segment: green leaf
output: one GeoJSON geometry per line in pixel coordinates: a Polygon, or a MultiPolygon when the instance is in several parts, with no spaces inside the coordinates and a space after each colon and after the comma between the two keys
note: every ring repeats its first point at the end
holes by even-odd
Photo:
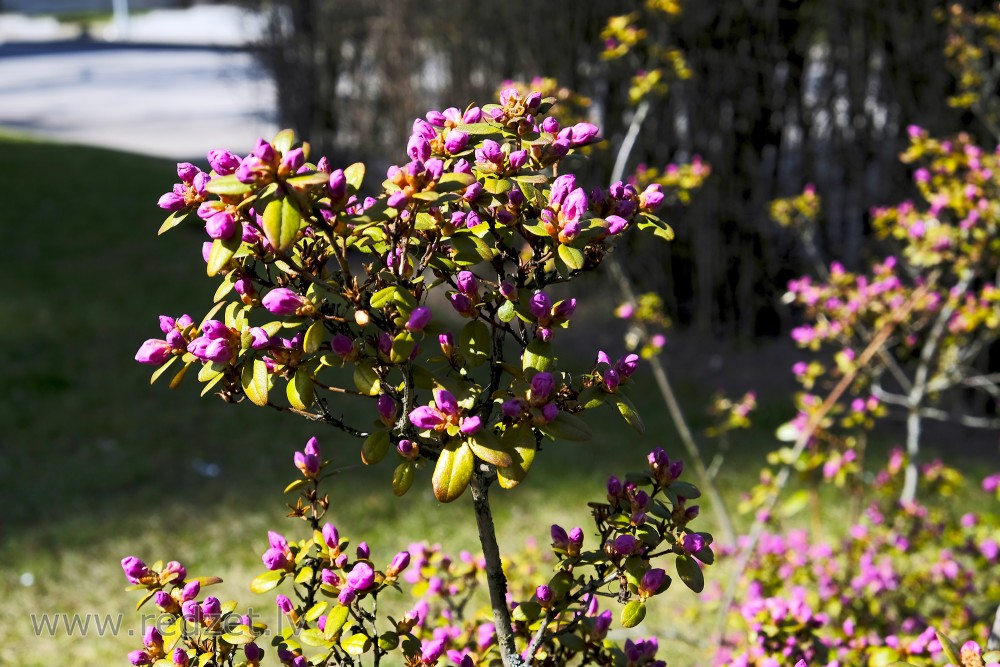
{"type": "Polygon", "coordinates": [[[295,135],[293,130],[286,128],[279,131],[270,142],[277,151],[281,153],[286,153],[291,149],[295,142],[295,135]]]}
{"type": "Polygon", "coordinates": [[[513,320],[516,315],[514,304],[510,301],[506,301],[498,308],[497,315],[502,322],[509,322],[513,320]]]}
{"type": "Polygon", "coordinates": [[[470,138],[485,138],[491,136],[500,134],[500,128],[488,122],[473,123],[458,125],[455,130],[467,133],[470,138]]]}
{"type": "Polygon", "coordinates": [[[935,633],[945,655],[952,664],[957,665],[961,665],[962,664],[959,647],[948,637],[935,628],[935,633]]]}
{"type": "Polygon", "coordinates": [[[243,624],[239,625],[230,632],[225,633],[222,635],[222,639],[229,644],[238,645],[247,644],[254,641],[255,637],[250,627],[246,625],[243,624]]]}
{"type": "Polygon", "coordinates": [[[305,585],[309,583],[313,577],[314,571],[312,567],[306,566],[298,570],[293,582],[298,585],[305,585]]]}
{"type": "Polygon", "coordinates": [[[536,601],[530,600],[522,603],[511,612],[512,619],[519,622],[525,622],[529,623],[537,619],[541,613],[541,607],[536,601]]]}
{"type": "MultiPolygon", "coordinates": [[[[867,667],[887,667],[891,664],[897,663],[900,657],[898,651],[889,647],[878,647],[869,651],[866,663],[867,667]]],[[[960,665],[962,662],[955,662],[954,665],[960,665]]]]}
{"type": "Polygon", "coordinates": [[[416,344],[416,340],[412,332],[408,331],[403,331],[394,337],[390,351],[390,361],[393,363],[402,363],[408,360],[416,344]]]}
{"type": "Polygon", "coordinates": [[[505,468],[510,467],[513,463],[513,457],[508,453],[500,449],[500,443],[493,438],[485,431],[481,431],[467,439],[467,443],[476,457],[499,468],[505,468]]]}
{"type": "Polygon", "coordinates": [[[205,190],[213,194],[222,195],[239,195],[248,193],[253,190],[253,185],[240,182],[234,173],[230,175],[217,177],[210,180],[206,185],[205,190]]]}
{"type": "Polygon", "coordinates": [[[505,489],[511,489],[518,485],[526,476],[533,462],[537,451],[537,447],[534,431],[528,424],[522,423],[508,429],[503,434],[502,441],[512,458],[511,466],[497,469],[499,485],[505,489]]]}
{"type": "Polygon", "coordinates": [[[226,267],[235,254],[242,242],[240,235],[234,233],[233,237],[228,240],[215,239],[212,244],[206,268],[208,276],[213,277],[226,267]]]}
{"type": "Polygon", "coordinates": [[[524,371],[533,370],[539,372],[552,370],[555,366],[556,360],[552,355],[551,344],[540,339],[536,338],[529,343],[523,354],[522,361],[522,367],[524,371]]]}
{"type": "Polygon", "coordinates": [[[302,631],[299,635],[299,639],[303,645],[314,647],[325,647],[329,642],[324,636],[324,633],[317,628],[311,628],[302,631]]]}
{"type": "Polygon", "coordinates": [[[360,162],[356,162],[344,169],[344,174],[348,184],[356,190],[360,190],[365,174],[365,165],[360,162]]]}
{"type": "Polygon", "coordinates": [[[390,444],[390,435],[388,431],[384,430],[379,430],[370,434],[365,440],[362,446],[361,453],[362,462],[368,465],[377,464],[385,457],[389,450],[390,444]]]}
{"type": "Polygon", "coordinates": [[[476,178],[470,174],[450,172],[442,175],[435,187],[436,192],[445,193],[461,190],[463,190],[476,181],[476,178]]]}
{"type": "Polygon", "coordinates": [[[584,266],[585,258],[583,252],[576,248],[563,244],[559,244],[557,252],[559,257],[571,270],[581,270],[584,266]]]}
{"type": "Polygon", "coordinates": [[[331,639],[337,634],[347,621],[349,616],[349,608],[339,604],[331,610],[327,617],[324,633],[325,638],[331,639]]]}
{"type": "Polygon", "coordinates": [[[577,399],[579,404],[585,409],[593,409],[602,405],[610,395],[596,387],[589,387],[581,391],[577,399]]]}
{"type": "Polygon", "coordinates": [[[471,265],[476,264],[482,261],[491,261],[495,255],[495,251],[490,248],[482,239],[470,234],[459,234],[450,238],[452,243],[458,254],[453,258],[457,264],[466,265],[471,265]]]}
{"type": "Polygon", "coordinates": [[[483,189],[490,194],[497,195],[503,194],[514,188],[513,182],[509,179],[486,178],[482,181],[483,189]]]}
{"type": "Polygon", "coordinates": [[[641,435],[645,433],[645,427],[643,422],[634,405],[628,397],[619,393],[613,395],[617,407],[627,423],[641,435]]]}
{"type": "Polygon", "coordinates": [[[432,475],[432,484],[435,497],[441,502],[451,502],[460,497],[469,484],[473,470],[474,458],[472,451],[464,442],[452,440],[442,449],[432,475]]]}
{"type": "Polygon", "coordinates": [[[157,233],[159,235],[160,235],[182,223],[192,212],[189,208],[181,211],[176,211],[170,214],[162,224],[157,233]]]}
{"type": "Polygon", "coordinates": [[[669,488],[675,495],[683,497],[688,500],[697,499],[702,495],[699,489],[693,484],[683,481],[674,481],[669,486],[669,488]]]}
{"type": "Polygon", "coordinates": [[[307,485],[309,480],[303,479],[297,479],[286,486],[283,492],[286,494],[297,490],[307,485]]]}
{"type": "Polygon", "coordinates": [[[267,406],[268,402],[269,379],[266,366],[263,360],[259,359],[254,359],[251,364],[249,360],[243,366],[241,377],[241,385],[247,397],[255,404],[262,407],[267,406]]]}
{"type": "Polygon", "coordinates": [[[676,568],[679,576],[688,588],[697,593],[701,593],[704,587],[704,575],[696,560],[690,556],[685,554],[677,557],[676,562],[676,568]]]}
{"type": "Polygon", "coordinates": [[[389,286],[378,291],[373,294],[370,300],[370,305],[372,308],[381,309],[393,301],[394,296],[397,290],[396,286],[389,286]]]}
{"type": "Polygon", "coordinates": [[[341,639],[340,645],[343,650],[350,655],[355,656],[359,656],[371,650],[373,643],[369,637],[361,633],[357,633],[341,639]]]}
{"type": "Polygon", "coordinates": [[[386,651],[392,651],[396,649],[399,644],[399,637],[395,632],[387,631],[381,634],[378,639],[378,645],[381,650],[386,651]]]}
{"type": "Polygon", "coordinates": [[[632,600],[622,609],[620,621],[624,628],[631,628],[640,624],[643,620],[646,614],[646,608],[643,602],[636,600],[632,600]]]}
{"type": "Polygon", "coordinates": [[[406,461],[399,464],[394,470],[392,478],[392,486],[394,495],[399,496],[403,496],[411,488],[414,478],[414,464],[410,461],[406,461]]]}
{"type": "Polygon", "coordinates": [[[315,389],[312,377],[305,368],[300,367],[296,371],[292,378],[288,382],[286,388],[286,396],[291,406],[299,410],[308,410],[311,406],[315,398],[315,389]]]}
{"type": "Polygon", "coordinates": [[[353,379],[355,386],[361,393],[369,396],[373,396],[379,394],[381,389],[381,383],[374,366],[374,361],[368,360],[359,362],[355,367],[353,375],[353,379]]]}
{"type": "Polygon", "coordinates": [[[592,436],[591,428],[581,419],[573,415],[566,412],[560,411],[557,418],[539,427],[540,430],[556,439],[560,439],[577,442],[581,442],[589,440],[592,436]]]}
{"type": "Polygon", "coordinates": [[[286,252],[294,245],[302,220],[301,215],[292,201],[287,196],[271,200],[266,206],[262,218],[262,226],[266,237],[276,252],[286,252]]]}
{"type": "Polygon", "coordinates": [[[315,172],[294,176],[287,179],[286,183],[291,186],[297,188],[306,188],[313,186],[326,185],[329,181],[329,174],[322,172],[315,172]]]}
{"type": "Polygon", "coordinates": [[[492,342],[488,326],[482,321],[477,319],[471,321],[465,325],[460,334],[460,349],[466,361],[470,367],[476,367],[483,364],[489,359],[492,346],[492,342]]]}
{"type": "Polygon", "coordinates": [[[326,330],[321,320],[318,320],[310,325],[305,334],[303,342],[303,351],[310,354],[317,352],[324,341],[326,330]]]}
{"type": "Polygon", "coordinates": [[[172,365],[181,357],[173,356],[156,370],[152,374],[150,380],[150,384],[155,383],[158,378],[172,365]]]}
{"type": "Polygon", "coordinates": [[[281,570],[275,570],[266,572],[257,576],[251,581],[250,586],[251,592],[259,594],[267,592],[275,588],[280,584],[286,573],[281,570]]]}

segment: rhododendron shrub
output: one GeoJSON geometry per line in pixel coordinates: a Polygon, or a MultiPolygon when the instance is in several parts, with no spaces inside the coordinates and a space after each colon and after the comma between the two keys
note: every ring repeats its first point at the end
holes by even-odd
{"type": "MultiPolygon", "coordinates": [[[[838,263],[824,264],[812,239],[812,227],[819,209],[819,198],[810,188],[798,198],[778,202],[772,209],[778,222],[800,229],[807,249],[817,263],[817,278],[806,277],[790,282],[787,300],[803,309],[806,322],[791,333],[800,347],[832,354],[833,364],[813,360],[797,363],[793,370],[807,392],[823,386],[819,381],[854,374],[850,402],[837,408],[853,426],[897,412],[906,420],[907,473],[900,498],[911,502],[915,497],[923,419],[931,419],[990,429],[1000,427],[1000,422],[977,408],[996,403],[1000,393],[997,374],[985,370],[987,352],[1000,333],[1000,286],[996,283],[1000,261],[1000,188],[996,175],[1000,167],[998,152],[976,146],[966,134],[947,141],[934,140],[922,129],[910,127],[911,146],[902,159],[918,165],[912,177],[926,203],[907,202],[873,211],[873,225],[878,236],[884,239],[889,253],[874,263],[869,271],[850,272],[838,263]],[[858,368],[857,357],[879,332],[888,330],[891,334],[869,366],[858,368]],[[981,395],[970,399],[969,391],[981,395]]],[[[859,458],[859,440],[853,436],[826,450],[832,458],[816,457],[812,469],[831,463],[834,474],[859,458]]],[[[822,403],[820,396],[806,392],[800,399],[800,416],[785,430],[789,440],[795,440],[811,410],[822,403]]]]}
{"type": "MultiPolygon", "coordinates": [[[[408,665],[455,664],[657,664],[655,640],[618,646],[605,640],[612,618],[596,601],[609,594],[623,604],[616,621],[629,628],[644,620],[646,599],[670,587],[669,569],[694,591],[704,587],[702,565],[713,563],[710,535],[687,527],[698,516],[698,489],[679,478],[684,466],[659,449],[650,454],[645,472],[609,481],[605,499],[593,504],[593,530],[551,528],[557,570],[512,601],[501,564],[489,502],[489,488],[511,488],[526,480],[537,455],[554,441],[585,441],[591,434],[582,412],[611,409],[640,432],[644,427],[629,394],[640,356],[596,351],[586,372],[576,373],[556,355],[563,329],[572,324],[580,295],[570,287],[576,277],[598,266],[620,236],[633,230],[670,240],[672,230],[655,215],[665,196],[657,182],[639,189],[626,181],[588,189],[561,166],[565,157],[601,139],[594,124],[564,122],[547,113],[555,100],[533,91],[501,90],[499,104],[431,112],[414,122],[404,165],[392,166],[372,196],[363,196],[364,165],[336,168],[286,131],[240,158],[222,149],[208,153],[209,172],[186,162],[178,166],[179,181],[158,203],[171,213],[160,232],[182,224],[198,224],[207,234],[202,251],[208,275],[221,280],[210,311],[200,318],[161,316],[161,337],[144,342],[135,359],[156,366],[154,381],[169,371],[173,388],[189,375],[228,402],[248,402],[326,423],[359,440],[360,459],[369,466],[391,461],[386,484],[400,497],[427,476],[437,500],[452,503],[470,489],[483,555],[453,560],[423,548],[402,552],[389,563],[374,563],[364,541],[353,550],[326,516],[330,502],[319,486],[332,471],[316,439],[292,458],[301,475],[285,489],[300,496],[293,513],[311,529],[300,539],[271,531],[262,574],[250,584],[257,593],[284,586],[275,604],[289,623],[274,641],[274,655],[281,664],[375,664],[397,649],[408,665]],[[375,600],[403,576],[414,577],[417,607],[402,619],[384,618],[375,600]],[[481,574],[485,579],[493,608],[491,620],[464,613],[466,593],[481,574]],[[436,610],[428,596],[445,601],[436,610]]],[[[237,604],[199,598],[200,590],[181,574],[131,558],[123,564],[130,581],[175,621],[167,632],[131,656],[133,663],[258,664],[263,626],[251,618],[233,616],[237,604]]]]}
{"type": "MultiPolygon", "coordinates": [[[[1000,515],[994,509],[962,514],[945,504],[899,506],[896,499],[903,484],[903,452],[896,449],[887,467],[875,477],[873,498],[860,519],[839,542],[813,538],[804,530],[764,533],[746,572],[740,601],[731,610],[743,632],[728,635],[715,663],[722,665],[785,665],[801,659],[812,665],[885,665],[900,661],[919,666],[939,665],[951,660],[938,636],[985,638],[989,633],[1000,592],[1000,581],[988,575],[1000,565],[1000,515]]],[[[959,492],[965,481],[958,472],[935,461],[922,467],[922,490],[927,497],[950,497],[959,492]]],[[[984,491],[994,486],[987,477],[984,491]]],[[[982,507],[991,508],[989,500],[982,507]]]]}

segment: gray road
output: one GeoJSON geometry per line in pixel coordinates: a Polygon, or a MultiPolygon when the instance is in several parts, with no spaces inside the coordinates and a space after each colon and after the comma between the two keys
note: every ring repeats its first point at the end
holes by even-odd
{"type": "Polygon", "coordinates": [[[209,48],[179,44],[117,44],[78,40],[43,42],[8,42],[0,45],[0,126],[56,140],[88,144],[177,159],[203,158],[209,148],[224,147],[237,152],[247,152],[258,136],[270,137],[277,129],[273,119],[274,99],[273,85],[248,52],[232,48],[209,48]]]}

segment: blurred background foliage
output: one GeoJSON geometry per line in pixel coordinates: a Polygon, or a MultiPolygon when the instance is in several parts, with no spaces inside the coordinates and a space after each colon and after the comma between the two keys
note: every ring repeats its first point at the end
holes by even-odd
{"type": "MultiPolygon", "coordinates": [[[[677,240],[668,246],[635,249],[632,271],[641,288],[662,292],[674,320],[723,337],[773,335],[787,328],[789,314],[778,302],[786,281],[806,268],[792,237],[769,222],[768,203],[813,183],[824,201],[818,244],[850,269],[864,264],[870,239],[868,208],[914,194],[896,158],[905,145],[905,126],[914,122],[937,136],[966,130],[982,140],[988,131],[972,113],[950,107],[945,101],[961,93],[945,57],[948,34],[944,3],[925,0],[765,0],[761,2],[647,2],[550,0],[542,5],[525,0],[485,3],[402,0],[397,2],[316,0],[248,0],[249,5],[269,12],[272,28],[261,54],[278,82],[280,119],[345,161],[357,159],[389,165],[415,119],[428,109],[489,99],[501,81],[546,76],[593,101],[587,114],[604,129],[610,147],[595,154],[593,178],[606,180],[633,110],[628,93],[634,73],[648,67],[649,47],[612,61],[602,56],[608,18],[643,11],[659,15],[644,23],[647,45],[684,54],[688,77],[669,80],[669,92],[654,103],[630,165],[660,166],[701,154],[714,173],[677,226],[677,240]]],[[[964,2],[969,11],[990,7],[990,2],[964,2]]]]}

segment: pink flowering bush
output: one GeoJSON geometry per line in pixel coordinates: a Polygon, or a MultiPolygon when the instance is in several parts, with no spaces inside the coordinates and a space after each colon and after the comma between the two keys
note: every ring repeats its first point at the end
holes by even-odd
{"type": "MultiPolygon", "coordinates": [[[[628,182],[587,189],[560,166],[565,157],[601,139],[590,123],[568,124],[547,113],[555,100],[508,87],[497,104],[432,112],[414,122],[405,164],[391,167],[373,196],[363,196],[364,165],[336,168],[286,130],[242,159],[222,149],[208,153],[209,172],[187,163],[178,166],[179,182],[158,203],[170,213],[160,232],[188,223],[203,227],[208,238],[201,249],[208,275],[220,279],[213,305],[202,318],[161,316],[162,336],[141,345],[136,360],[156,367],[153,381],[170,371],[172,389],[189,375],[228,402],[244,401],[325,423],[359,440],[360,458],[366,466],[392,461],[391,490],[400,497],[426,475],[439,502],[454,502],[469,489],[484,554],[453,559],[432,547],[416,546],[385,563],[374,562],[363,540],[354,549],[327,518],[329,499],[320,489],[332,470],[315,437],[292,458],[300,474],[285,490],[299,495],[291,515],[308,524],[301,536],[270,531],[263,572],[249,586],[260,594],[282,587],[275,604],[284,621],[272,634],[273,656],[284,665],[373,663],[396,651],[406,665],[434,665],[445,659],[457,665],[659,664],[655,639],[618,645],[605,640],[614,615],[598,606],[598,596],[615,597],[622,606],[614,618],[627,629],[641,623],[646,600],[672,585],[667,567],[695,592],[704,588],[703,566],[713,563],[712,536],[687,527],[698,516],[698,489],[679,478],[684,466],[659,449],[650,454],[646,471],[608,482],[606,497],[592,504],[593,529],[551,527],[555,574],[508,588],[497,546],[488,493],[492,486],[509,489],[525,480],[537,455],[554,440],[581,441],[591,436],[582,412],[611,409],[640,432],[644,427],[629,394],[640,356],[597,351],[587,371],[574,374],[556,355],[561,331],[572,324],[580,295],[555,287],[597,267],[620,236],[633,230],[670,240],[671,229],[655,215],[665,196],[658,182],[640,189],[628,182]],[[403,618],[385,617],[377,598],[407,583],[417,602],[403,618]],[[493,617],[479,617],[467,602],[485,578],[493,617]]],[[[130,582],[172,620],[163,633],[129,656],[133,664],[259,664],[266,625],[236,613],[237,603],[198,597],[208,583],[129,557],[123,564],[130,582]]]]}
{"type": "MultiPolygon", "coordinates": [[[[801,659],[812,665],[890,664],[899,660],[918,667],[943,664],[947,656],[936,632],[955,637],[986,637],[1000,596],[1000,582],[987,574],[1000,565],[1000,513],[988,510],[960,515],[946,504],[898,506],[896,499],[903,482],[902,451],[895,451],[886,469],[879,472],[874,483],[875,495],[861,518],[840,541],[817,540],[801,529],[763,534],[744,577],[744,590],[732,611],[743,631],[729,635],[715,661],[721,665],[785,665],[801,659]]],[[[922,466],[922,489],[928,497],[953,496],[966,483],[958,472],[936,462],[922,466]]]]}

